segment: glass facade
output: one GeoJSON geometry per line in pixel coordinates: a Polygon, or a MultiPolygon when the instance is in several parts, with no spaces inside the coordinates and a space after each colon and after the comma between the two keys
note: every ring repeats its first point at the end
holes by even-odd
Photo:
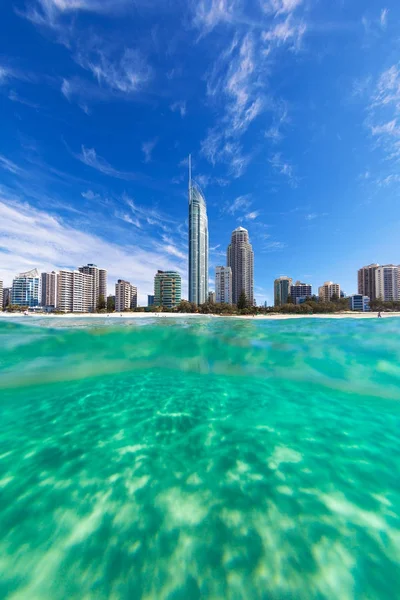
{"type": "Polygon", "coordinates": [[[208,234],[208,222],[205,199],[199,187],[195,183],[191,182],[189,188],[189,301],[200,305],[208,300],[208,251],[209,247],[208,234]]]}
{"type": "Polygon", "coordinates": [[[154,306],[162,306],[166,308],[174,308],[180,304],[181,300],[181,277],[179,273],[172,271],[158,271],[154,280],[154,306]]]}
{"type": "Polygon", "coordinates": [[[292,279],[288,277],[280,277],[274,281],[274,306],[280,306],[287,303],[290,294],[290,290],[292,282],[292,279]]]}
{"type": "Polygon", "coordinates": [[[36,268],[28,272],[21,273],[14,279],[11,292],[11,304],[21,306],[36,307],[39,303],[39,273],[36,268]]]}

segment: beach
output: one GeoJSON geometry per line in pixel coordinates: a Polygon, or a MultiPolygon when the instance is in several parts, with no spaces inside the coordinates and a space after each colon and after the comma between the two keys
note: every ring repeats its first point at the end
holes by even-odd
{"type": "MultiPolygon", "coordinates": [[[[102,319],[106,318],[113,319],[127,319],[131,320],[142,319],[215,319],[233,319],[256,320],[265,320],[272,321],[277,320],[300,319],[377,319],[379,313],[373,312],[350,312],[326,314],[286,314],[250,315],[223,315],[209,314],[187,313],[162,313],[140,312],[104,313],[69,313],[65,314],[45,313],[30,313],[26,315],[19,313],[0,312],[0,318],[19,318],[24,317],[28,318],[63,319],[102,319]]],[[[388,312],[386,313],[381,313],[383,319],[400,317],[400,312],[388,312]]]]}

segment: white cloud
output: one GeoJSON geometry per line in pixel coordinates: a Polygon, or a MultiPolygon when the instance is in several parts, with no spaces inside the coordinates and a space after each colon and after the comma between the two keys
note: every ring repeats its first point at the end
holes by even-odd
{"type": "Polygon", "coordinates": [[[80,46],[75,56],[75,59],[81,67],[91,72],[100,86],[107,86],[113,91],[124,94],[131,94],[138,91],[151,80],[153,72],[139,51],[131,48],[126,48],[120,53],[112,52],[102,39],[94,36],[80,46]]]}
{"type": "Polygon", "coordinates": [[[390,11],[386,8],[385,8],[383,9],[382,9],[380,17],[380,23],[382,27],[382,28],[386,28],[387,24],[388,12],[390,11]]]}
{"type": "Polygon", "coordinates": [[[288,44],[290,50],[298,50],[301,45],[302,39],[307,29],[306,24],[302,21],[295,21],[292,15],[288,15],[285,20],[274,25],[268,30],[264,32],[262,36],[264,41],[267,42],[266,51],[268,55],[274,48],[287,44],[288,44]]]}
{"type": "Polygon", "coordinates": [[[378,80],[368,108],[368,116],[366,120],[366,124],[375,140],[375,144],[383,150],[388,160],[394,159],[397,161],[400,156],[400,126],[399,122],[400,106],[400,62],[385,70],[381,75],[378,80]]]}
{"type": "Polygon", "coordinates": [[[4,84],[10,77],[12,75],[10,70],[7,68],[3,66],[0,66],[0,85],[4,84]]]}
{"type": "Polygon", "coordinates": [[[307,220],[310,221],[315,219],[319,216],[318,215],[317,213],[310,213],[305,216],[306,221],[307,220]]]}
{"type": "Polygon", "coordinates": [[[106,175],[120,179],[129,180],[133,180],[138,179],[138,175],[134,173],[120,171],[111,166],[104,158],[98,156],[94,148],[86,148],[83,144],[82,146],[81,153],[74,156],[83,163],[93,168],[106,175]]]}
{"type": "Polygon", "coordinates": [[[143,143],[142,146],[142,151],[144,155],[144,162],[147,163],[151,161],[152,157],[152,152],[157,143],[158,139],[154,139],[143,143]]]}
{"type": "Polygon", "coordinates": [[[170,105],[170,107],[171,111],[175,112],[179,112],[182,118],[186,115],[186,102],[184,101],[177,101],[170,105]]]}
{"type": "Polygon", "coordinates": [[[211,176],[203,174],[197,174],[195,178],[195,181],[199,184],[201,188],[203,188],[207,187],[210,183],[211,179],[211,176]]]}
{"type": "Polygon", "coordinates": [[[248,210],[251,205],[251,200],[249,195],[241,195],[234,200],[233,203],[229,203],[229,202],[225,205],[224,212],[233,215],[240,211],[244,211],[248,210]]]}
{"type": "Polygon", "coordinates": [[[378,179],[377,182],[378,186],[383,187],[389,186],[390,185],[394,183],[398,184],[400,181],[400,174],[391,174],[389,175],[382,179],[383,178],[378,179]]]}
{"type": "Polygon", "coordinates": [[[221,24],[232,22],[234,20],[234,16],[238,8],[238,4],[237,0],[198,0],[193,3],[194,11],[193,25],[197,28],[201,30],[203,34],[208,33],[221,24]]]}
{"type": "Polygon", "coordinates": [[[245,221],[246,220],[254,220],[260,215],[260,211],[253,211],[248,213],[244,216],[245,221]]]}
{"type": "Polygon", "coordinates": [[[61,27],[61,22],[64,17],[70,14],[81,12],[88,12],[108,14],[118,13],[125,8],[129,6],[131,0],[32,0],[27,7],[26,12],[19,12],[20,15],[25,17],[37,25],[54,29],[61,27]]]}
{"type": "Polygon", "coordinates": [[[109,271],[109,293],[113,292],[113,285],[118,278],[124,278],[138,286],[140,302],[145,303],[147,293],[152,293],[153,287],[154,275],[158,269],[166,269],[177,270],[183,274],[186,287],[186,255],[172,246],[167,248],[151,239],[147,239],[149,250],[143,250],[143,245],[134,244],[130,245],[127,239],[122,247],[97,236],[72,227],[60,219],[34,208],[24,201],[16,201],[0,193],[0,260],[1,270],[0,277],[8,286],[16,273],[36,267],[43,271],[64,268],[74,268],[92,261],[109,271]]]}
{"type": "Polygon", "coordinates": [[[117,211],[115,214],[116,217],[129,224],[133,225],[138,228],[142,228],[141,222],[136,218],[129,215],[125,213],[121,213],[117,211]]]}
{"type": "Polygon", "coordinates": [[[181,235],[179,231],[179,224],[174,219],[167,215],[158,211],[154,208],[141,206],[136,201],[126,194],[123,194],[121,199],[129,208],[132,214],[136,218],[146,222],[150,225],[158,227],[167,233],[174,231],[176,236],[178,228],[178,235],[181,235]]]}
{"type": "Polygon", "coordinates": [[[397,119],[392,120],[387,122],[380,125],[375,126],[371,126],[371,131],[372,135],[378,135],[387,134],[393,136],[399,136],[400,130],[397,124],[397,119]]]}
{"type": "Polygon", "coordinates": [[[90,189],[85,192],[82,192],[81,195],[84,198],[88,200],[94,200],[99,198],[99,194],[97,194],[91,190],[90,189]]]}
{"type": "Polygon", "coordinates": [[[269,161],[273,168],[277,171],[282,175],[288,178],[289,181],[292,186],[295,187],[297,186],[297,177],[295,176],[294,169],[293,165],[282,157],[282,153],[278,152],[272,155],[269,161]]]}
{"type": "Polygon", "coordinates": [[[240,177],[245,171],[251,159],[251,155],[243,153],[242,147],[238,142],[226,137],[225,132],[214,129],[208,131],[207,137],[201,143],[201,153],[214,165],[218,162],[222,162],[228,165],[229,171],[232,176],[236,178],[240,177]]]}
{"type": "Polygon", "coordinates": [[[40,106],[36,104],[19,96],[13,89],[9,93],[8,97],[10,101],[22,104],[31,108],[36,109],[40,106]]]}
{"type": "Polygon", "coordinates": [[[70,101],[75,99],[84,111],[89,113],[88,100],[96,101],[105,100],[111,97],[130,98],[147,87],[153,76],[153,72],[146,59],[138,49],[121,39],[109,37],[103,32],[97,36],[94,27],[84,29],[77,15],[83,12],[95,12],[109,15],[118,14],[124,9],[132,9],[132,0],[38,0],[30,4],[25,13],[18,13],[38,26],[51,29],[57,42],[62,44],[70,50],[72,57],[79,66],[90,73],[92,77],[86,80],[79,77],[62,79],[61,92],[70,101]]]}
{"type": "Polygon", "coordinates": [[[272,252],[281,250],[287,247],[287,244],[283,242],[277,241],[270,241],[263,245],[263,249],[262,247],[263,252],[272,252]]]}
{"type": "Polygon", "coordinates": [[[265,12],[269,13],[273,13],[277,15],[290,13],[296,10],[303,2],[303,0],[267,0],[262,2],[262,6],[265,12]]]}
{"type": "Polygon", "coordinates": [[[393,104],[396,110],[400,111],[400,62],[396,65],[393,65],[382,73],[378,81],[377,87],[373,97],[372,108],[383,107],[393,104]]]}
{"type": "Polygon", "coordinates": [[[1,155],[0,156],[0,167],[9,172],[15,174],[20,174],[23,170],[17,165],[13,162],[7,158],[1,155]]]}

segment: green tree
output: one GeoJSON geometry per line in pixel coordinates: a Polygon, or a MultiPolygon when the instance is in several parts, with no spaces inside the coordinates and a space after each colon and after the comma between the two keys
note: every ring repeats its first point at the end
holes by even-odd
{"type": "Polygon", "coordinates": [[[108,311],[111,312],[115,311],[115,297],[114,297],[110,295],[110,296],[107,297],[107,304],[106,306],[108,311]]]}
{"type": "Polygon", "coordinates": [[[186,300],[181,300],[181,301],[177,308],[176,307],[177,312],[184,313],[192,313],[197,312],[197,306],[193,303],[190,302],[186,300]]]}
{"type": "Polygon", "coordinates": [[[239,310],[247,308],[248,304],[248,303],[245,291],[243,289],[242,291],[239,298],[237,306],[239,310]]]}
{"type": "Polygon", "coordinates": [[[97,306],[97,310],[101,310],[106,308],[107,304],[106,303],[106,299],[105,301],[104,295],[101,294],[99,297],[98,303],[97,306]]]}
{"type": "Polygon", "coordinates": [[[333,302],[337,302],[339,300],[339,296],[335,293],[333,295],[332,293],[331,300],[333,302]]]}

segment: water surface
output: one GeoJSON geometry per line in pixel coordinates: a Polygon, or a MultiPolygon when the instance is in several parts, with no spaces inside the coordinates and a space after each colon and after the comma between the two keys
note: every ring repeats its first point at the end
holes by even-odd
{"type": "Polygon", "coordinates": [[[306,319],[270,322],[220,319],[77,320],[34,318],[0,322],[0,597],[15,600],[159,600],[223,599],[302,600],[393,600],[400,589],[400,427],[400,320],[352,320],[306,319]]]}

